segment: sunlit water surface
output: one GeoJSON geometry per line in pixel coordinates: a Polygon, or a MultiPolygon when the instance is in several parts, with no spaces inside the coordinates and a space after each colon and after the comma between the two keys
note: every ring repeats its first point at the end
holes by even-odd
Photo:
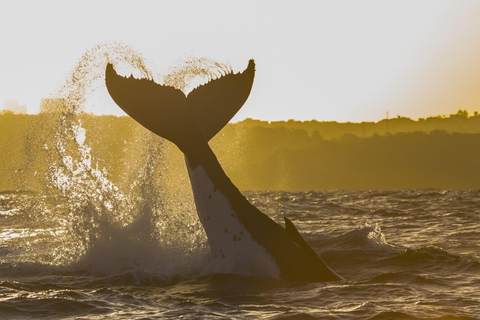
{"type": "MultiPolygon", "coordinates": [[[[209,273],[212,256],[206,246],[192,244],[186,251],[182,232],[167,241],[151,234],[153,228],[146,223],[137,230],[128,226],[115,230],[101,230],[94,245],[85,248],[78,259],[57,257],[80,244],[67,242],[75,239],[61,222],[48,218],[58,216],[55,211],[68,211],[63,199],[53,199],[37,194],[14,192],[0,193],[0,316],[15,318],[71,318],[98,319],[111,317],[129,319],[155,318],[268,319],[296,318],[347,319],[388,318],[395,319],[436,318],[453,319],[476,318],[480,311],[480,191],[407,190],[403,191],[334,191],[301,193],[281,192],[248,192],[248,198],[278,222],[285,215],[295,222],[303,235],[333,270],[340,274],[345,280],[333,283],[295,283],[272,279],[209,273]],[[181,244],[180,248],[168,243],[177,241],[181,244]]],[[[82,235],[93,230],[81,230],[82,235]]]]}

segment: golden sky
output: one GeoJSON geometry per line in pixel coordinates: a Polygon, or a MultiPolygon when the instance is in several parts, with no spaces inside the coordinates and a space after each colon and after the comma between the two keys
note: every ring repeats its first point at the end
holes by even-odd
{"type": "MultiPolygon", "coordinates": [[[[26,104],[30,113],[37,111],[40,99],[56,91],[85,51],[98,44],[115,41],[130,45],[147,59],[153,69],[160,71],[186,57],[206,57],[231,64],[235,71],[242,71],[252,57],[257,65],[256,79],[249,99],[234,120],[249,117],[267,120],[308,119],[344,121],[375,121],[385,117],[388,110],[390,117],[400,115],[414,118],[455,113],[459,109],[480,110],[480,0],[326,1],[138,1],[0,0],[0,109],[6,99],[16,98],[20,104],[26,104]]],[[[121,114],[119,109],[112,103],[107,112],[121,114]]]]}

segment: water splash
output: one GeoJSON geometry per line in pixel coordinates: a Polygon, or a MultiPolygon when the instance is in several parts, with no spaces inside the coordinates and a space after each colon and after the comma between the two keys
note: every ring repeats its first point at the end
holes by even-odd
{"type": "MultiPolygon", "coordinates": [[[[38,119],[40,123],[32,124],[25,143],[25,173],[19,184],[24,186],[31,185],[32,179],[31,172],[35,170],[40,192],[49,196],[53,209],[47,209],[39,203],[35,204],[38,210],[29,210],[50,218],[55,224],[50,254],[46,254],[40,261],[63,266],[75,266],[104,274],[115,274],[127,272],[140,272],[169,277],[199,271],[195,262],[208,257],[205,234],[196,214],[188,178],[181,154],[173,145],[148,131],[132,121],[126,124],[129,135],[123,137],[123,146],[120,154],[114,156],[122,157],[118,176],[112,176],[112,168],[105,165],[106,161],[98,156],[93,146],[96,138],[85,124],[90,120],[84,111],[89,108],[90,97],[101,91],[106,92],[103,79],[106,63],[111,62],[118,69],[135,76],[153,78],[143,59],[130,47],[116,43],[96,46],[85,53],[57,94],[53,95],[49,107],[38,119]],[[42,165],[37,164],[41,157],[42,165]]],[[[201,58],[189,60],[173,69],[165,77],[165,83],[185,90],[197,80],[207,81],[232,71],[227,65],[201,58]]]]}
{"type": "Polygon", "coordinates": [[[230,65],[226,63],[221,63],[205,57],[199,58],[190,57],[182,61],[171,67],[168,72],[164,77],[164,83],[182,91],[187,94],[198,86],[218,78],[227,74],[232,73],[232,69],[230,65]]]}
{"type": "MultiPolygon", "coordinates": [[[[85,110],[86,104],[91,98],[100,93],[106,93],[104,82],[105,67],[107,63],[112,63],[120,70],[125,70],[137,77],[143,77],[152,78],[151,73],[147,67],[145,62],[141,55],[139,54],[129,46],[116,42],[114,43],[102,44],[95,46],[84,53],[55,97],[61,99],[65,102],[62,111],[77,114],[85,110]]],[[[101,105],[96,105],[97,108],[101,108],[101,105]]]]}

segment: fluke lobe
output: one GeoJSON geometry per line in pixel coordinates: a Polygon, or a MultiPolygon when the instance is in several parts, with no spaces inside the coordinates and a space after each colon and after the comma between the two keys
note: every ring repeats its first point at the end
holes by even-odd
{"type": "Polygon", "coordinates": [[[135,120],[149,130],[174,143],[184,153],[199,218],[205,230],[212,251],[221,270],[237,274],[266,276],[295,281],[334,281],[342,279],[332,271],[301,236],[291,221],[285,218],[285,228],[276,223],[249,202],[228,178],[208,144],[209,140],[222,129],[241,107],[249,96],[254,79],[255,69],[254,61],[250,60],[246,69],[240,73],[229,73],[196,88],[186,96],[182,91],[166,85],[160,85],[149,79],[137,79],[132,76],[127,78],[117,74],[112,64],[107,64],[105,78],[108,92],[117,105],[135,120]]]}

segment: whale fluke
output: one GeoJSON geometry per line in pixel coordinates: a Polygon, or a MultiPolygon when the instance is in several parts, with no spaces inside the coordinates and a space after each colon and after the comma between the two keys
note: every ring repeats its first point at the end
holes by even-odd
{"type": "Polygon", "coordinates": [[[218,78],[196,88],[187,95],[187,103],[192,113],[196,125],[206,140],[208,141],[220,131],[231,119],[243,105],[246,101],[250,93],[253,83],[255,72],[255,65],[254,60],[250,60],[246,69],[241,73],[231,73],[218,78]]]}
{"type": "Polygon", "coordinates": [[[108,92],[118,106],[143,126],[160,136],[176,144],[182,151],[186,152],[186,146],[192,143],[186,142],[199,131],[204,140],[208,141],[225,126],[243,105],[249,96],[254,79],[255,69],[255,62],[251,59],[244,72],[235,74],[230,73],[196,88],[186,96],[182,91],[168,85],[160,85],[149,79],[137,79],[132,76],[127,78],[118,75],[112,64],[108,63],[106,69],[106,84],[108,92]]]}

